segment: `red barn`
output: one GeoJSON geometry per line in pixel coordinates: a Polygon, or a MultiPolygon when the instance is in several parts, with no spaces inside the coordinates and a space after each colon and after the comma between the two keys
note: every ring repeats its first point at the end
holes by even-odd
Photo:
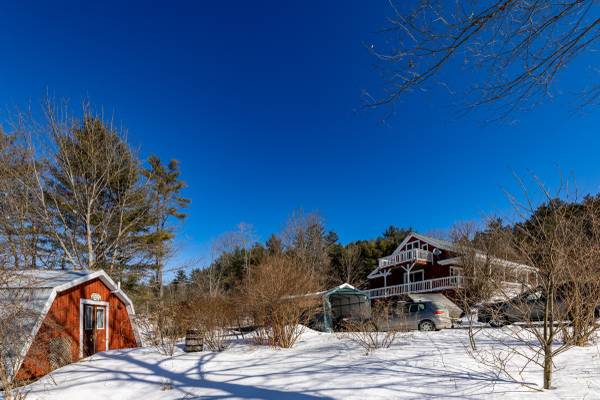
{"type": "Polygon", "coordinates": [[[20,355],[13,366],[13,375],[19,382],[40,377],[61,366],[102,351],[138,347],[140,340],[132,320],[134,313],[133,303],[114,281],[103,271],[64,271],[36,270],[19,272],[18,278],[5,292],[14,292],[13,299],[18,292],[20,297],[19,302],[27,307],[27,314],[16,323],[23,334],[15,354],[20,355]]]}

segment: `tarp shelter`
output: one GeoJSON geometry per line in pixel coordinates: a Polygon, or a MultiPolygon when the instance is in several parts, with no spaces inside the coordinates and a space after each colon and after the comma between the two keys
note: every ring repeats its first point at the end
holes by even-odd
{"type": "Polygon", "coordinates": [[[327,332],[333,332],[335,327],[341,322],[345,320],[363,320],[371,317],[370,301],[367,293],[356,288],[349,284],[345,283],[344,284],[320,293],[323,299],[323,311],[319,319],[318,324],[320,329],[327,332]]]}

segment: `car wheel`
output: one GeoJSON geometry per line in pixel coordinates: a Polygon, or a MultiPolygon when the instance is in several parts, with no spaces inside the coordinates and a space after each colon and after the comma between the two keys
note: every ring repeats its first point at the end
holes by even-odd
{"type": "Polygon", "coordinates": [[[418,326],[419,331],[432,331],[436,330],[434,323],[428,320],[423,320],[425,321],[421,321],[418,326]]]}

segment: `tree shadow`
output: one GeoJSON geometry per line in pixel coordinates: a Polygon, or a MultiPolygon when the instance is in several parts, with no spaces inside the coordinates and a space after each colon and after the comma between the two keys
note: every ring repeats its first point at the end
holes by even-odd
{"type": "MultiPolygon", "coordinates": [[[[33,387],[30,395],[47,393],[68,387],[74,388],[96,382],[108,382],[112,385],[142,383],[146,393],[149,385],[157,390],[174,390],[184,399],[296,399],[303,400],[353,397],[368,398],[404,398],[417,399],[430,398],[482,399],[490,394],[499,395],[503,393],[520,392],[525,397],[530,391],[491,372],[449,363],[438,365],[423,362],[423,354],[396,352],[399,356],[389,360],[376,355],[362,356],[359,349],[346,341],[335,341],[292,350],[270,350],[247,347],[254,356],[249,356],[245,350],[220,353],[211,352],[191,353],[179,353],[172,357],[161,357],[152,349],[123,350],[100,353],[94,358],[55,371],[54,378],[59,383],[58,387],[47,387],[43,390],[33,387]],[[113,369],[118,364],[119,370],[113,369]]],[[[140,398],[132,392],[132,398],[140,398]]]]}

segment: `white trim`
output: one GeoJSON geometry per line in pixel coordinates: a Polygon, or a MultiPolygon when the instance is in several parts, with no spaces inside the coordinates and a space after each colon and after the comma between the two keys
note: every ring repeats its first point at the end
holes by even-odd
{"type": "MultiPolygon", "coordinates": [[[[405,250],[407,244],[412,243],[413,241],[417,243],[416,249],[417,248],[421,249],[421,247],[425,242],[427,244],[429,249],[426,251],[432,251],[436,248],[440,248],[436,244],[430,243],[429,238],[425,237],[414,232],[410,232],[406,237],[397,247],[394,251],[390,256],[396,255],[405,250]],[[416,238],[416,241],[412,240],[416,238]]],[[[379,259],[377,260],[378,264],[377,266],[366,278],[371,279],[377,278],[383,276],[377,273],[383,268],[379,266],[379,259]]]]}
{"type": "Polygon", "coordinates": [[[418,240],[411,241],[406,244],[404,250],[409,250],[416,249],[420,248],[420,240],[416,239],[418,240]]]}
{"type": "MultiPolygon", "coordinates": [[[[427,237],[411,231],[407,236],[398,246],[390,256],[392,256],[402,252],[406,245],[416,239],[421,242],[421,247],[423,243],[428,243],[429,251],[433,252],[435,249],[448,251],[452,253],[460,253],[460,249],[446,241],[427,237]]],[[[492,263],[506,267],[520,269],[525,269],[531,271],[537,271],[536,268],[523,264],[513,262],[496,258],[492,258],[492,263]]],[[[437,264],[442,265],[460,264],[461,260],[460,256],[459,256],[437,261],[437,264]]],[[[380,271],[388,266],[380,266],[378,258],[378,266],[366,277],[369,279],[373,279],[382,277],[380,271]]],[[[475,250],[476,257],[481,258],[486,256],[476,249],[475,250]]],[[[386,258],[385,256],[380,259],[386,258]]]]}
{"type": "Polygon", "coordinates": [[[368,290],[369,297],[372,299],[396,296],[406,294],[418,293],[439,292],[445,289],[454,289],[462,286],[463,281],[463,277],[457,276],[447,276],[447,277],[431,279],[422,281],[377,288],[368,290]]]}
{"type": "Polygon", "coordinates": [[[423,269],[419,269],[414,271],[410,270],[406,272],[403,273],[403,284],[412,283],[423,281],[425,280],[424,271],[423,269]],[[423,278],[419,281],[413,281],[411,278],[408,282],[407,280],[407,276],[416,274],[420,273],[422,277],[423,278]]]}
{"type": "MultiPolygon", "coordinates": [[[[538,270],[534,267],[523,264],[501,259],[494,257],[489,256],[490,263],[504,267],[531,271],[534,272],[538,270]]],[[[462,258],[459,256],[451,258],[437,261],[438,264],[443,266],[447,265],[451,265],[460,266],[462,263],[462,258]]],[[[478,252],[474,256],[479,259],[484,259],[488,256],[482,253],[478,252]]]]}
{"type": "Polygon", "coordinates": [[[105,301],[97,301],[86,299],[80,299],[80,303],[81,301],[83,304],[99,306],[109,306],[109,302],[105,301]]]}
{"type": "Polygon", "coordinates": [[[19,359],[12,374],[13,372],[13,378],[16,376],[20,369],[34,340],[42,325],[44,320],[56,297],[56,293],[57,292],[53,291],[46,302],[43,309],[34,326],[31,335],[27,339],[24,345],[21,350],[19,359]]]}
{"type": "MultiPolygon", "coordinates": [[[[84,323],[84,305],[90,305],[104,307],[106,308],[105,317],[106,321],[105,322],[105,351],[109,351],[109,318],[108,320],[110,306],[109,302],[103,301],[96,301],[85,299],[80,299],[80,315],[79,348],[79,357],[83,359],[83,345],[84,331],[83,327],[84,323]]],[[[94,330],[98,331],[98,329],[94,326],[94,330]]]]}
{"type": "Polygon", "coordinates": [[[369,279],[373,279],[383,277],[385,278],[391,274],[391,272],[389,269],[383,270],[377,268],[371,272],[367,277],[369,279]]]}
{"type": "Polygon", "coordinates": [[[437,239],[421,235],[415,232],[411,232],[397,247],[392,254],[396,254],[401,251],[404,246],[409,243],[412,239],[416,239],[421,242],[425,242],[426,243],[433,248],[438,248],[442,250],[453,251],[457,250],[454,248],[450,248],[451,244],[441,243],[439,242],[448,242],[446,241],[441,241],[437,239]],[[434,240],[439,243],[432,243],[432,240],[434,240]]]}
{"type": "MultiPolygon", "coordinates": [[[[21,350],[20,356],[13,372],[13,378],[17,374],[26,358],[27,354],[43,323],[51,307],[59,293],[83,284],[94,279],[99,278],[111,291],[110,293],[116,295],[125,305],[137,345],[141,347],[142,343],[138,328],[134,320],[135,312],[133,304],[131,300],[109,276],[104,270],[99,270],[88,274],[80,278],[75,279],[65,284],[54,287],[47,300],[30,335],[21,350]]],[[[108,318],[108,309],[107,312],[107,326],[109,321],[108,318]]],[[[80,332],[83,330],[80,325],[80,332]]],[[[80,354],[83,352],[80,347],[80,354]]]]}
{"type": "Polygon", "coordinates": [[[398,246],[394,251],[392,254],[393,255],[399,253],[408,243],[414,236],[414,233],[410,233],[398,246]]]}
{"type": "Polygon", "coordinates": [[[131,300],[108,275],[105,271],[99,270],[89,274],[85,276],[74,280],[62,285],[56,287],[53,289],[57,292],[62,292],[64,291],[80,285],[88,281],[98,278],[106,285],[111,292],[111,294],[114,294],[118,297],[127,305],[131,305],[133,311],[133,303],[131,300]]]}
{"type": "Polygon", "coordinates": [[[460,264],[461,262],[461,257],[455,257],[451,258],[440,260],[437,261],[438,264],[443,266],[448,265],[460,264]]]}
{"type": "Polygon", "coordinates": [[[96,310],[96,330],[105,330],[106,328],[106,308],[102,307],[97,307],[96,310]]]}

